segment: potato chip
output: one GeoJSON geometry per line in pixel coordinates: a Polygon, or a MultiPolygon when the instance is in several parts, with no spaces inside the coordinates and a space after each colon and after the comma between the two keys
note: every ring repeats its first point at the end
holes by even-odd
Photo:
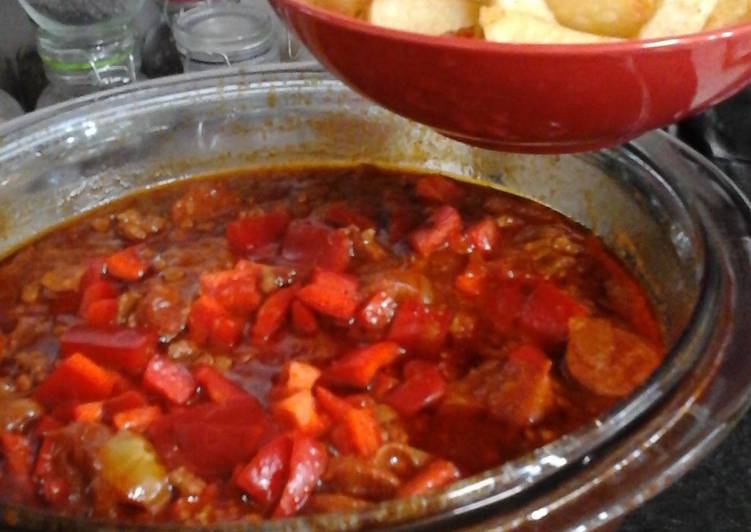
{"type": "Polygon", "coordinates": [[[645,24],[638,37],[646,39],[685,35],[701,31],[707,22],[710,15],[717,5],[718,0],[661,0],[652,19],[645,24]]]}
{"type": "Polygon", "coordinates": [[[704,29],[716,29],[733,26],[737,24],[751,21],[751,1],[747,0],[719,0],[715,8],[710,15],[704,29]]]}
{"type": "Polygon", "coordinates": [[[651,19],[655,12],[656,0],[547,0],[548,5],[560,24],[583,32],[627,38],[636,36],[647,21],[651,19]]]}
{"type": "Polygon", "coordinates": [[[552,22],[520,12],[506,11],[497,6],[481,8],[480,23],[484,32],[486,40],[497,42],[536,44],[579,44],[617,41],[619,39],[572,30],[552,22]]]}
{"type": "Polygon", "coordinates": [[[480,4],[474,0],[373,0],[369,12],[369,19],[372,24],[389,28],[431,35],[440,35],[475,27],[477,23],[480,4]]]}

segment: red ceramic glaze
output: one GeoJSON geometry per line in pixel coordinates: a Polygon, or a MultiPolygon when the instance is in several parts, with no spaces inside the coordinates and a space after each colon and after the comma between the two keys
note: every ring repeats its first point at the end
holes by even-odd
{"type": "Polygon", "coordinates": [[[652,129],[661,127],[698,112],[734,94],[751,80],[751,25],[667,39],[586,45],[534,45],[502,44],[457,37],[433,37],[386,29],[315,8],[299,0],[270,0],[281,17],[320,62],[350,87],[390,110],[431,127],[448,136],[477,146],[506,151],[536,153],[556,153],[592,150],[622,143],[652,129]]]}

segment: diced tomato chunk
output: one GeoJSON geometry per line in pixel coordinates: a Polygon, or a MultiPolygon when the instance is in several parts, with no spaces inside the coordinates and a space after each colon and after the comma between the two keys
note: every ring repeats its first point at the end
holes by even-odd
{"type": "Polygon", "coordinates": [[[204,345],[211,343],[222,348],[232,348],[238,343],[243,334],[244,322],[240,319],[229,315],[217,300],[208,296],[201,296],[192,304],[188,319],[188,328],[189,336],[197,345],[204,345]]]}
{"type": "Polygon", "coordinates": [[[75,406],[73,410],[73,420],[80,422],[98,422],[102,420],[104,413],[104,403],[101,401],[95,401],[93,402],[83,403],[75,406]]]}
{"type": "Polygon", "coordinates": [[[252,330],[252,337],[255,344],[261,345],[269,341],[274,334],[281,328],[287,315],[288,311],[296,292],[296,288],[288,287],[276,291],[269,296],[263,303],[259,309],[252,330]]]}
{"type": "Polygon", "coordinates": [[[478,297],[484,293],[486,288],[487,272],[486,265],[481,253],[477,252],[473,252],[470,256],[467,267],[464,272],[455,278],[455,288],[464,295],[468,297],[478,297]]]}
{"type": "Polygon", "coordinates": [[[81,301],[79,309],[79,314],[86,319],[87,312],[90,306],[102,300],[109,300],[116,299],[118,295],[118,290],[116,285],[112,282],[101,280],[97,280],[89,283],[82,293],[81,301]]]}
{"type": "Polygon", "coordinates": [[[379,291],[364,305],[358,314],[358,323],[364,328],[371,331],[383,331],[391,322],[397,309],[397,303],[395,299],[385,291],[379,291]]]}
{"type": "Polygon", "coordinates": [[[438,175],[429,175],[420,178],[415,186],[415,193],[421,198],[426,199],[440,203],[454,203],[462,199],[464,193],[459,185],[446,177],[438,175]]]}
{"type": "Polygon", "coordinates": [[[29,479],[33,462],[32,448],[31,443],[26,436],[6,431],[0,431],[0,444],[5,460],[6,470],[10,476],[19,479],[27,480],[29,479]]]}
{"type": "Polygon", "coordinates": [[[447,386],[445,379],[436,366],[427,366],[408,376],[405,382],[398,386],[388,394],[384,401],[405,417],[410,417],[440,400],[446,392],[447,386]]]}
{"type": "Polygon", "coordinates": [[[549,409],[552,396],[552,382],[550,376],[550,371],[552,363],[543,352],[533,345],[522,345],[510,352],[507,359],[502,365],[494,381],[493,387],[488,396],[488,408],[490,412],[496,419],[518,426],[525,426],[533,424],[542,419],[549,409]]]}
{"type": "Polygon", "coordinates": [[[325,423],[317,412],[316,405],[311,390],[300,390],[292,395],[291,395],[272,404],[271,410],[274,417],[291,428],[306,434],[314,435],[318,435],[326,428],[325,423]]]}
{"type": "Polygon", "coordinates": [[[203,295],[212,297],[227,311],[234,314],[247,315],[255,309],[260,302],[260,296],[257,284],[258,277],[257,272],[246,269],[229,270],[202,274],[200,280],[201,291],[203,295]]]}
{"type": "Polygon", "coordinates": [[[132,246],[115,253],[106,259],[106,266],[108,274],[118,279],[129,282],[134,282],[140,280],[146,274],[150,267],[149,261],[142,258],[141,254],[142,250],[142,246],[132,246]]]}
{"type": "Polygon", "coordinates": [[[284,240],[282,251],[282,255],[286,260],[307,267],[315,266],[328,270],[339,272],[345,271],[353,254],[353,243],[345,231],[333,229],[324,225],[308,220],[295,220],[289,225],[284,240]]]}
{"type": "Polygon", "coordinates": [[[496,222],[491,218],[486,218],[472,226],[467,231],[467,238],[474,249],[482,253],[490,254],[494,252],[499,244],[501,236],[500,230],[496,222]]]}
{"type": "Polygon", "coordinates": [[[273,507],[281,497],[282,491],[289,476],[289,468],[292,449],[292,440],[288,435],[283,435],[264,445],[256,454],[250,462],[235,475],[234,482],[240,489],[266,509],[273,507]]]}
{"type": "Polygon", "coordinates": [[[295,435],[293,439],[292,449],[290,457],[289,476],[276,509],[273,513],[273,517],[283,517],[293,515],[299,511],[305,504],[325,471],[328,461],[328,454],[324,445],[311,437],[295,435]]]}
{"type": "Polygon", "coordinates": [[[161,409],[157,406],[146,406],[128,410],[124,410],[118,413],[113,416],[113,423],[116,428],[120,430],[127,430],[135,432],[143,432],[156,421],[160,418],[162,414],[161,409]]]}
{"type": "Polygon", "coordinates": [[[163,397],[176,404],[184,404],[188,401],[195,391],[196,383],[189,370],[183,365],[162,356],[156,355],[149,362],[144,373],[143,382],[145,387],[159,394],[163,397]]]}
{"type": "Polygon", "coordinates": [[[402,485],[397,492],[400,497],[408,497],[423,494],[443,487],[460,478],[460,473],[457,467],[453,463],[440,459],[436,459],[423,468],[419,473],[409,481],[402,485]]]}
{"type": "Polygon", "coordinates": [[[527,299],[520,316],[520,325],[523,331],[530,335],[544,346],[561,344],[566,341],[568,334],[568,323],[571,318],[587,314],[587,309],[572,297],[549,281],[543,281],[538,284],[527,299]]]}
{"type": "Polygon", "coordinates": [[[410,352],[427,356],[434,356],[438,354],[445,344],[452,316],[448,310],[425,305],[415,299],[408,299],[401,304],[397,310],[389,331],[388,339],[399,344],[410,352]]]}
{"type": "Polygon", "coordinates": [[[324,220],[330,224],[342,227],[354,226],[361,230],[372,228],[376,226],[375,222],[365,214],[354,208],[348,206],[343,202],[336,202],[329,205],[324,216],[324,220]]]}
{"type": "Polygon", "coordinates": [[[69,400],[86,402],[106,399],[111,395],[115,382],[115,377],[111,373],[81,354],[76,353],[61,361],[58,365],[37,388],[34,393],[34,398],[42,404],[49,408],[69,400]]]}
{"type": "Polygon", "coordinates": [[[283,236],[289,222],[289,215],[283,211],[272,212],[239,218],[227,226],[226,236],[231,249],[236,255],[250,257],[248,256],[263,257],[268,256],[277,250],[279,239],[283,236]]]}
{"type": "Polygon", "coordinates": [[[527,297],[526,293],[525,282],[514,280],[503,280],[489,290],[487,298],[489,311],[485,317],[489,320],[497,333],[508,335],[515,331],[527,297]]]}
{"type": "Polygon", "coordinates": [[[401,349],[399,345],[393,342],[381,342],[351,352],[335,360],[329,365],[324,374],[325,380],[331,384],[361,388],[366,388],[379,369],[389,365],[397,359],[401,353],[401,349]]]}
{"type": "Polygon", "coordinates": [[[181,409],[159,418],[149,427],[147,434],[160,456],[170,468],[185,466],[201,476],[209,479],[222,477],[231,473],[238,464],[247,463],[257,451],[260,445],[276,430],[256,399],[246,393],[221,403],[206,403],[181,409]]]}
{"type": "Polygon", "coordinates": [[[97,257],[88,260],[86,263],[86,268],[79,282],[79,293],[84,294],[89,287],[94,283],[106,281],[106,259],[103,257],[97,257]]]}
{"type": "Polygon", "coordinates": [[[142,372],[151,356],[156,352],[157,338],[154,334],[127,327],[106,327],[86,325],[79,325],[70,328],[64,332],[60,339],[62,356],[67,356],[74,353],[81,353],[99,363],[125,372],[132,375],[136,375],[142,372]]]}
{"type": "Polygon", "coordinates": [[[448,243],[452,236],[456,235],[462,230],[462,221],[458,212],[455,208],[448,206],[441,207],[432,214],[426,226],[414,231],[410,237],[410,242],[416,251],[423,256],[427,256],[443,247],[448,243]]]}
{"type": "Polygon", "coordinates": [[[232,400],[250,397],[248,393],[238,385],[227,378],[212,367],[207,365],[199,365],[194,370],[194,375],[195,379],[212,401],[218,403],[224,403],[232,400]]]}
{"type": "Polygon", "coordinates": [[[307,306],[320,313],[342,320],[348,320],[352,318],[357,308],[357,290],[358,286],[357,279],[348,275],[322,270],[317,270],[314,274],[312,282],[298,291],[297,297],[307,306]]]}

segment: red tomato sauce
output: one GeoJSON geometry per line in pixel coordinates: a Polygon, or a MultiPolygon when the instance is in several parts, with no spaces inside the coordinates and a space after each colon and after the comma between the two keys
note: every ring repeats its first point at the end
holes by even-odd
{"type": "Polygon", "coordinates": [[[582,426],[634,391],[661,362],[664,352],[660,330],[645,293],[625,267],[589,232],[548,208],[509,194],[432,175],[405,174],[368,167],[291,169],[226,175],[181,184],[125,199],[46,234],[0,264],[0,499],[66,514],[122,521],[207,523],[230,520],[252,520],[362,508],[380,501],[443,489],[458,479],[504,463],[582,426]]]}

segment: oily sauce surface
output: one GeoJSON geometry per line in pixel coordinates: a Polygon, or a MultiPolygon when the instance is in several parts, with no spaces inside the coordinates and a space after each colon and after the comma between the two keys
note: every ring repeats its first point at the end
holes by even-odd
{"type": "Polygon", "coordinates": [[[370,167],[292,169],[230,175],[185,183],[124,200],[46,235],[0,264],[0,499],[70,514],[136,522],[252,520],[360,508],[384,500],[427,492],[519,456],[583,425],[632,392],[659,365],[664,353],[659,329],[643,289],[592,234],[547,208],[507,194],[430,175],[405,174],[370,167]]]}

